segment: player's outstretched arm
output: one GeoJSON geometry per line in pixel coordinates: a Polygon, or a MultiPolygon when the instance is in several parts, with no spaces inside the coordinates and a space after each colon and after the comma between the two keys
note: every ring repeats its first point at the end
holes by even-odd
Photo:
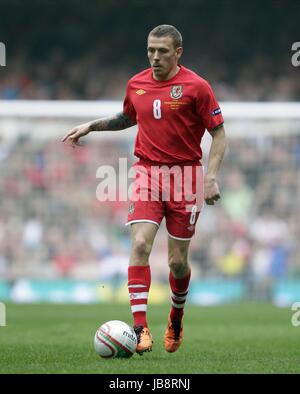
{"type": "Polygon", "coordinates": [[[208,163],[208,169],[204,179],[204,196],[205,202],[209,205],[214,205],[215,201],[219,200],[220,196],[220,193],[218,185],[216,181],[217,174],[221,165],[224,155],[226,148],[226,141],[225,130],[223,125],[210,132],[213,138],[209,154],[208,163]]]}
{"type": "Polygon", "coordinates": [[[62,138],[62,142],[70,142],[73,147],[79,144],[79,139],[84,136],[93,131],[116,131],[125,129],[137,124],[131,120],[127,115],[121,112],[111,117],[108,117],[91,121],[92,122],[85,123],[77,126],[71,130],[62,138]]]}

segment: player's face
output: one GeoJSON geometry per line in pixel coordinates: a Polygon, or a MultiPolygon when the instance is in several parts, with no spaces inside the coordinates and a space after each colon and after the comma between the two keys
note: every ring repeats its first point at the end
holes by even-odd
{"type": "Polygon", "coordinates": [[[156,37],[150,35],[148,38],[148,49],[147,47],[148,58],[153,71],[154,78],[158,80],[166,80],[170,78],[175,71],[177,67],[178,61],[183,51],[182,47],[175,48],[174,46],[172,37],[167,36],[165,37],[156,37]]]}

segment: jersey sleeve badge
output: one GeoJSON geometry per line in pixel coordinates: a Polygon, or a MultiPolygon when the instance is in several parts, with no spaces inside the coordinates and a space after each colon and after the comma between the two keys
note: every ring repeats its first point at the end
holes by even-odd
{"type": "Polygon", "coordinates": [[[215,109],[211,112],[212,117],[213,116],[215,116],[221,113],[221,109],[219,108],[217,108],[215,109]]]}

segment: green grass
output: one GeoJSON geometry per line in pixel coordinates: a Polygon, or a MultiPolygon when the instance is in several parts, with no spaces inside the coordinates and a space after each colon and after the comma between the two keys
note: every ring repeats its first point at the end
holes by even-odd
{"type": "Polygon", "coordinates": [[[149,306],[148,311],[149,325],[155,341],[153,351],[142,356],[136,354],[130,359],[100,359],[95,353],[93,347],[93,336],[98,326],[108,320],[117,319],[131,323],[130,309],[125,305],[51,305],[47,304],[31,305],[23,305],[7,304],[7,327],[0,327],[0,373],[80,373],[135,374],[160,373],[164,374],[201,373],[300,373],[300,327],[293,327],[291,323],[291,309],[279,309],[273,306],[264,304],[238,304],[207,308],[188,305],[186,309],[184,328],[185,332],[184,343],[177,353],[169,354],[163,350],[163,337],[169,306],[149,306]]]}

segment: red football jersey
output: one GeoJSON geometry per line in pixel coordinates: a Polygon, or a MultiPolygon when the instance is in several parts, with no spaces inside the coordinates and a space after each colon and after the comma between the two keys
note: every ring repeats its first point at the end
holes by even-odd
{"type": "Polygon", "coordinates": [[[200,145],[202,137],[206,129],[212,130],[224,122],[222,114],[212,89],[208,82],[190,70],[180,65],[180,70],[175,76],[167,81],[158,81],[154,79],[151,68],[144,70],[130,79],[127,85],[126,97],[124,101],[123,112],[129,116],[133,121],[137,122],[138,127],[134,155],[142,159],[160,163],[171,164],[181,162],[199,162],[202,156],[202,151],[200,145]]]}

